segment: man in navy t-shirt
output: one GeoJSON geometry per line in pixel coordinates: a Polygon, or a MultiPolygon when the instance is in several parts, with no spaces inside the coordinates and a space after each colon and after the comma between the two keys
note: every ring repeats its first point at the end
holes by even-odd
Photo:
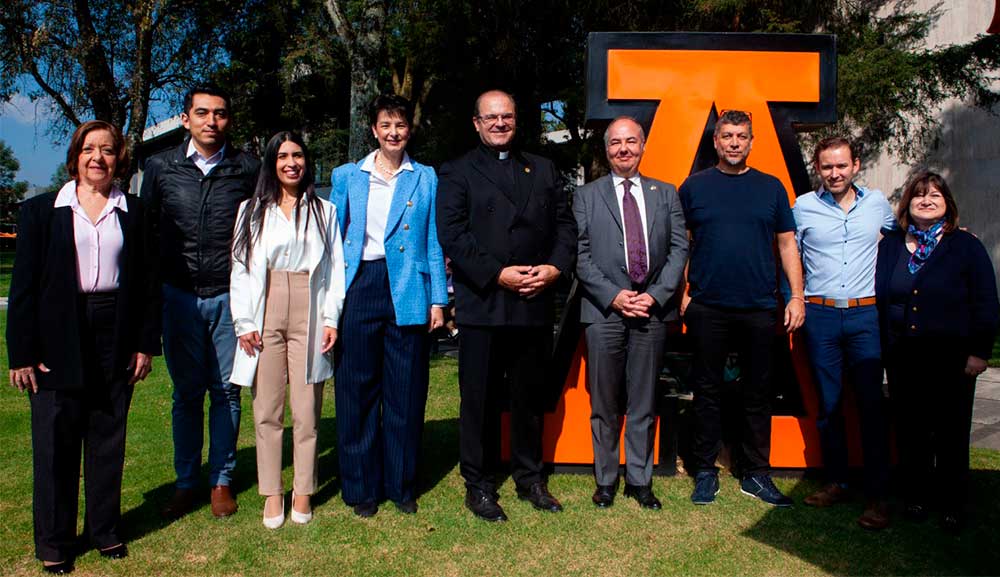
{"type": "Polygon", "coordinates": [[[743,476],[741,491],[776,506],[789,506],[793,503],[772,484],[769,465],[771,418],[769,402],[771,362],[778,302],[775,254],[773,248],[776,240],[781,264],[791,288],[791,296],[784,312],[784,328],[790,333],[802,325],[805,314],[802,270],[795,238],[796,227],[785,188],[777,178],[746,166],[753,139],[750,115],[741,111],[724,111],[716,124],[713,141],[720,161],[715,167],[690,175],[679,191],[692,241],[688,274],[689,294],[681,308],[695,349],[693,369],[695,426],[693,453],[696,476],[692,501],[697,504],[711,504],[719,490],[718,471],[715,462],[722,445],[721,404],[724,366],[731,347],[738,353],[741,367],[742,431],[739,470],[743,476]]]}

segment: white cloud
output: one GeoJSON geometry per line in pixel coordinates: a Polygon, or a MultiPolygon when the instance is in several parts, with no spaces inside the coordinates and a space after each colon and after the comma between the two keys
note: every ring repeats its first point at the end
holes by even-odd
{"type": "Polygon", "coordinates": [[[0,102],[0,111],[4,118],[21,124],[32,125],[39,121],[44,121],[47,112],[44,103],[38,101],[32,102],[29,97],[21,93],[15,93],[9,102],[0,102]]]}

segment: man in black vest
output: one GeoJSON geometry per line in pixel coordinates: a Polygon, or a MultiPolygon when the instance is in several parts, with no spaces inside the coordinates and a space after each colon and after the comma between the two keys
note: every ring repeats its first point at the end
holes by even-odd
{"type": "Polygon", "coordinates": [[[451,262],[456,299],[456,319],[459,327],[460,435],[460,469],[467,485],[466,506],[477,516],[491,522],[508,519],[498,502],[493,471],[498,460],[501,403],[505,395],[510,398],[511,464],[518,497],[530,501],[535,508],[555,512],[563,508],[549,492],[542,471],[541,439],[544,398],[546,367],[552,353],[553,282],[574,268],[576,249],[576,226],[557,172],[551,160],[512,149],[516,125],[515,101],[509,94],[496,90],[483,93],[477,100],[472,123],[483,143],[458,159],[441,166],[437,205],[438,237],[451,262]]]}
{"type": "Polygon", "coordinates": [[[230,116],[228,95],[215,85],[195,86],[186,95],[181,120],[190,135],[181,146],[151,158],[145,167],[140,194],[147,204],[151,247],[159,252],[164,302],[163,344],[165,360],[174,385],[172,415],[176,492],[161,513],[167,518],[178,518],[193,508],[200,475],[204,421],[204,396],[209,394],[209,478],[212,514],[220,518],[236,513],[237,505],[230,489],[241,410],[240,387],[229,382],[236,346],[236,337],[230,312],[229,287],[232,233],[239,204],[253,193],[260,162],[226,142],[230,116]]]}

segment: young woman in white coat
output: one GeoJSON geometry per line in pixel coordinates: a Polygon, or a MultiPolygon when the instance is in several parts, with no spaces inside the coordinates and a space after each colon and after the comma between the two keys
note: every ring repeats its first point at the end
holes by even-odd
{"type": "Polygon", "coordinates": [[[265,499],[262,524],[274,530],[284,523],[284,491],[281,478],[283,419],[287,386],[293,422],[293,456],[294,474],[290,520],[306,524],[312,517],[310,498],[317,486],[317,428],[321,412],[324,381],[333,374],[330,352],[337,337],[337,324],[344,298],[344,260],[335,206],[315,195],[313,171],[304,142],[293,132],[280,132],[268,142],[254,196],[241,205],[234,234],[231,282],[231,310],[239,343],[230,380],[237,385],[252,387],[257,453],[259,492],[265,499]]]}

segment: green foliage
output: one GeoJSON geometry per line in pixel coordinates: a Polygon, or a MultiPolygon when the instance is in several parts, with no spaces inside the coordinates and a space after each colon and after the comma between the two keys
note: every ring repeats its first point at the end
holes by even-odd
{"type": "Polygon", "coordinates": [[[65,163],[60,163],[57,167],[52,176],[48,187],[46,187],[45,192],[58,192],[70,179],[65,163]]]}
{"type": "Polygon", "coordinates": [[[23,198],[28,186],[28,182],[20,181],[15,181],[17,171],[20,169],[20,162],[15,158],[13,150],[0,139],[0,232],[8,232],[8,228],[16,223],[17,217],[17,210],[16,206],[23,198]]]}

